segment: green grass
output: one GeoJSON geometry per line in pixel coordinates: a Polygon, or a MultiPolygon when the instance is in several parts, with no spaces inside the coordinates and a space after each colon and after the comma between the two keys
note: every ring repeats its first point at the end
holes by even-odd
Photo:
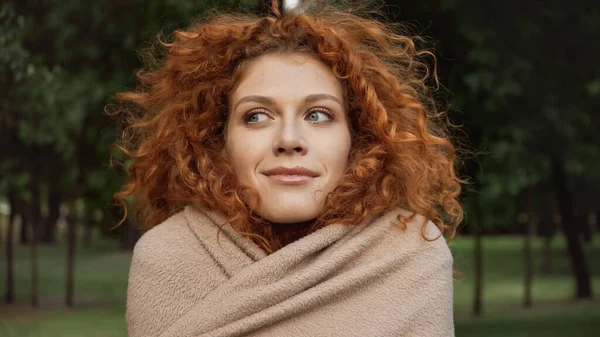
{"type": "Polygon", "coordinates": [[[75,310],[57,309],[43,309],[35,311],[22,309],[5,312],[0,311],[0,332],[3,337],[70,337],[127,337],[124,316],[125,312],[123,306],[112,306],[82,307],[75,310]]]}
{"type": "MultiPolygon", "coordinates": [[[[535,267],[532,309],[522,309],[523,282],[522,237],[492,237],[484,239],[484,315],[476,318],[471,315],[472,287],[472,239],[465,237],[456,239],[450,244],[455,258],[455,268],[465,274],[465,280],[455,282],[455,301],[456,335],[460,337],[467,336],[570,336],[593,337],[600,336],[600,301],[596,300],[579,302],[573,301],[574,288],[565,251],[565,241],[558,237],[553,243],[553,267],[551,275],[540,275],[540,262],[541,240],[535,240],[535,267]]],[[[70,310],[64,307],[65,281],[65,252],[64,245],[40,248],[40,309],[34,310],[29,307],[30,273],[29,248],[17,246],[16,275],[17,305],[9,307],[0,303],[0,337],[43,337],[96,336],[111,337],[126,336],[124,313],[126,287],[130,254],[119,251],[117,243],[96,238],[91,248],[79,248],[76,265],[76,309],[70,310]]],[[[587,257],[593,277],[593,285],[597,292],[600,288],[600,236],[595,236],[593,245],[586,247],[587,257]]],[[[0,291],[4,291],[5,278],[0,278],[0,291]]]]}
{"type": "MultiPolygon", "coordinates": [[[[41,246],[38,251],[40,280],[39,285],[40,307],[34,311],[30,305],[31,273],[30,248],[17,245],[15,264],[16,306],[7,306],[2,302],[0,306],[0,337],[63,337],[78,336],[126,337],[125,316],[125,298],[131,253],[120,251],[118,242],[110,240],[95,238],[90,248],[79,246],[75,264],[75,274],[76,280],[75,289],[76,309],[70,310],[65,307],[66,281],[66,250],[64,242],[54,246],[41,246]]],[[[4,295],[5,285],[5,256],[3,243],[2,252],[0,291],[4,295]]]]}
{"type": "MultiPolygon", "coordinates": [[[[548,275],[541,274],[541,257],[542,239],[534,239],[534,270],[533,309],[524,309],[522,304],[524,290],[523,237],[489,237],[484,239],[484,271],[483,304],[484,316],[476,318],[472,316],[473,287],[473,240],[465,237],[456,239],[451,245],[455,261],[455,268],[465,274],[465,280],[455,282],[455,312],[457,336],[507,336],[515,337],[526,336],[562,336],[595,337],[600,336],[600,301],[596,299],[588,301],[574,301],[575,287],[570,271],[564,237],[557,237],[552,244],[552,272],[548,275]]],[[[600,236],[596,236],[591,246],[584,247],[592,275],[593,288],[597,293],[600,288],[600,236]]]]}

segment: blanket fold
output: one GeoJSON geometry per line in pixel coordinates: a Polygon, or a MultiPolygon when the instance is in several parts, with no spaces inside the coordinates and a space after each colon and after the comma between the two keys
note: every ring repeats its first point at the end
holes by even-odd
{"type": "Polygon", "coordinates": [[[144,234],[135,248],[129,278],[127,306],[127,323],[130,337],[287,336],[454,336],[452,308],[452,257],[444,239],[435,225],[429,222],[424,230],[427,241],[422,236],[422,218],[417,217],[403,229],[394,223],[398,214],[408,214],[399,208],[379,217],[371,216],[358,225],[333,224],[318,230],[269,255],[254,243],[235,231],[219,213],[188,206],[181,212],[144,234]],[[218,227],[222,228],[217,240],[218,227]]]}

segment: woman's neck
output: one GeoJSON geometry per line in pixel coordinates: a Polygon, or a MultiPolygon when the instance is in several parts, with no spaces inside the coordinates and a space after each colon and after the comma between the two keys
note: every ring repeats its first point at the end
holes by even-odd
{"type": "Polygon", "coordinates": [[[273,237],[278,237],[283,247],[284,246],[295,241],[308,234],[307,232],[315,220],[313,219],[307,221],[295,223],[281,223],[269,222],[271,229],[273,237]]]}

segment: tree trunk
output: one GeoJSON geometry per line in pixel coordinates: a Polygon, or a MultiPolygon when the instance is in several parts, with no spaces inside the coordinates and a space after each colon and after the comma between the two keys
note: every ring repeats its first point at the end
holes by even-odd
{"type": "Polygon", "coordinates": [[[524,247],[524,273],[525,271],[524,280],[524,308],[532,308],[532,296],[533,274],[533,263],[532,244],[535,233],[535,217],[533,205],[533,192],[530,187],[526,192],[527,222],[526,221],[527,229],[525,234],[524,247]]]}
{"type": "MultiPolygon", "coordinates": [[[[473,237],[474,237],[474,284],[473,307],[473,314],[476,316],[480,316],[483,312],[483,259],[482,236],[482,229],[479,227],[481,219],[479,207],[479,203],[474,200],[474,212],[470,215],[470,219],[469,221],[473,237]]],[[[473,197],[477,199],[477,196],[473,197]]]]}
{"type": "Polygon", "coordinates": [[[56,231],[57,221],[60,215],[60,211],[61,197],[60,193],[53,188],[57,187],[51,187],[48,196],[48,215],[44,222],[44,227],[43,232],[41,236],[41,242],[47,244],[56,244],[56,231]]]}
{"type": "Polygon", "coordinates": [[[483,274],[482,241],[482,235],[480,230],[476,230],[475,233],[475,275],[474,273],[475,281],[473,311],[475,316],[480,316],[483,311],[483,274]]]}
{"type": "Polygon", "coordinates": [[[72,308],[74,305],[74,269],[75,265],[76,239],[76,224],[77,220],[76,213],[76,203],[73,199],[70,203],[69,211],[66,219],[67,229],[67,238],[68,246],[67,253],[66,298],[66,303],[67,307],[72,308]]]}
{"type": "Polygon", "coordinates": [[[29,208],[29,206],[24,205],[24,209],[20,212],[21,216],[20,237],[20,243],[23,245],[28,245],[30,241],[29,235],[29,231],[30,223],[31,223],[27,208],[29,208]]]}
{"type": "Polygon", "coordinates": [[[551,246],[553,238],[552,236],[548,236],[544,238],[544,242],[542,250],[542,270],[541,270],[544,275],[548,275],[551,274],[552,266],[552,251],[551,246]]]}
{"type": "Polygon", "coordinates": [[[139,238],[139,233],[136,222],[130,219],[126,219],[122,225],[125,226],[125,231],[122,243],[122,250],[132,251],[139,238]]]}
{"type": "Polygon", "coordinates": [[[83,235],[82,240],[83,247],[89,248],[91,246],[92,238],[93,234],[94,224],[91,220],[92,219],[88,219],[88,221],[84,226],[84,231],[83,235]]]}
{"type": "Polygon", "coordinates": [[[583,214],[579,217],[577,217],[578,225],[580,229],[581,233],[581,235],[585,243],[589,244],[591,243],[593,238],[592,235],[592,230],[589,221],[589,214],[585,213],[587,214],[583,214]]]}
{"type": "Polygon", "coordinates": [[[30,206],[31,221],[30,225],[32,230],[30,243],[31,249],[31,271],[32,275],[31,292],[31,305],[38,308],[39,304],[38,283],[39,283],[38,276],[38,247],[40,227],[41,213],[40,186],[40,176],[39,167],[35,161],[30,164],[32,164],[30,186],[30,190],[32,199],[30,206]]]}
{"type": "MultiPolygon", "coordinates": [[[[543,238],[542,257],[541,270],[542,274],[547,275],[551,274],[552,268],[552,242],[555,235],[557,229],[560,225],[560,216],[557,214],[546,214],[540,227],[542,231],[541,234],[543,238]]],[[[545,207],[549,211],[550,207],[545,207]]]]}
{"type": "Polygon", "coordinates": [[[562,220],[563,231],[567,240],[567,248],[569,255],[571,267],[576,284],[576,299],[592,298],[592,291],[588,266],[580,240],[577,228],[574,224],[574,212],[572,196],[568,188],[566,179],[567,179],[562,162],[556,158],[552,158],[552,166],[553,174],[556,186],[556,194],[562,220]]]}
{"type": "Polygon", "coordinates": [[[17,212],[16,207],[16,192],[12,190],[8,192],[8,196],[10,208],[6,238],[6,283],[5,304],[14,304],[14,250],[13,246],[14,230],[14,223],[16,216],[17,212]]]}

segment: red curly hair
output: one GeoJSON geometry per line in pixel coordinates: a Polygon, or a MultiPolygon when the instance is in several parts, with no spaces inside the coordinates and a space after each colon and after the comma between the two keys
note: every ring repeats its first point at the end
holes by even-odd
{"type": "MultiPolygon", "coordinates": [[[[216,14],[183,30],[176,30],[168,42],[158,39],[158,46],[163,53],[150,52],[146,56],[146,69],[136,72],[140,85],[137,90],[116,94],[117,113],[122,113],[126,124],[118,146],[130,159],[129,180],[115,198],[122,202],[133,194],[136,198],[138,222],[143,230],[150,229],[192,202],[228,216],[233,227],[270,253],[301,236],[336,222],[358,224],[369,214],[379,214],[396,207],[401,207],[434,222],[448,239],[453,237],[463,214],[458,198],[462,187],[454,167],[456,160],[455,148],[448,138],[446,124],[433,99],[431,83],[438,84],[434,66],[432,70],[422,58],[435,58],[431,52],[417,49],[415,43],[418,38],[398,33],[397,27],[328,6],[281,14],[274,8],[274,16],[260,17],[247,14],[216,14]],[[348,167],[335,190],[327,196],[323,211],[308,228],[284,230],[278,233],[250,210],[242,197],[245,187],[239,185],[225,152],[224,136],[228,113],[228,96],[235,88],[248,61],[265,54],[279,52],[310,52],[328,65],[347,91],[352,144],[348,167]]],[[[403,225],[412,218],[400,217],[399,222],[403,225]]]]}

